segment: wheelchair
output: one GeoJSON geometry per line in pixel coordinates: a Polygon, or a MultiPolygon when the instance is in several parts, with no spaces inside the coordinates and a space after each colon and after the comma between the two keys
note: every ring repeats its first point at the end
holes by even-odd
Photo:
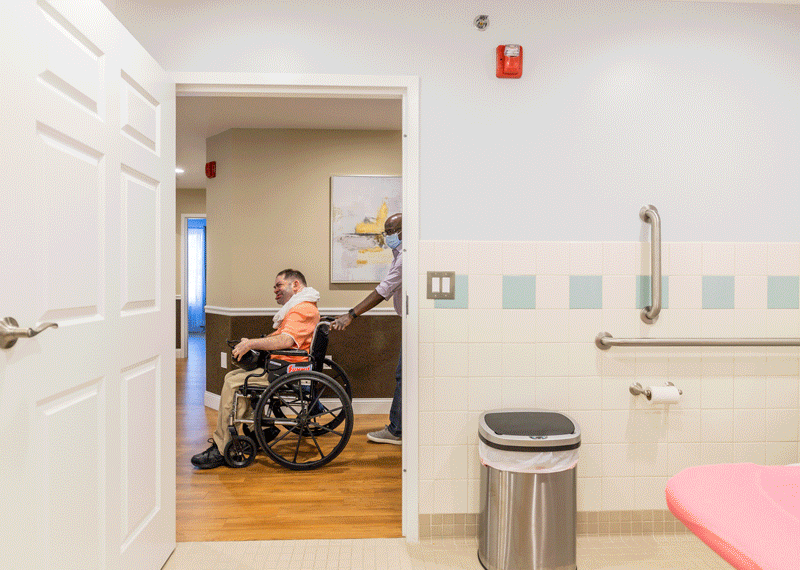
{"type": "MultiPolygon", "coordinates": [[[[233,468],[247,467],[254,461],[259,449],[280,465],[292,470],[312,470],[327,464],[340,454],[347,444],[351,435],[354,421],[350,381],[342,368],[326,356],[332,318],[324,318],[316,327],[309,351],[298,350],[252,351],[234,364],[253,373],[246,376],[243,384],[235,393],[228,428],[232,438],[223,451],[226,463],[233,468]],[[239,402],[244,397],[253,411],[252,417],[236,418],[239,402]],[[282,356],[302,356],[304,361],[291,363],[272,358],[282,356]],[[267,385],[250,385],[248,380],[265,376],[269,377],[267,385]]],[[[233,348],[239,341],[229,341],[228,345],[233,348]]]]}

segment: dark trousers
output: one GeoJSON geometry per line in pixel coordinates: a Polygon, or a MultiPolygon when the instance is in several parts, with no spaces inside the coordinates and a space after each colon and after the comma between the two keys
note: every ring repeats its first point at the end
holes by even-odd
{"type": "Polygon", "coordinates": [[[395,390],[389,414],[390,423],[387,430],[392,434],[398,437],[402,437],[402,353],[401,351],[396,370],[396,383],[395,390]]]}

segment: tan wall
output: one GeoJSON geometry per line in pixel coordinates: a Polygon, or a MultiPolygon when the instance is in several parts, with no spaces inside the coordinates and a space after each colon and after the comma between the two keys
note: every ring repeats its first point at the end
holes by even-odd
{"type": "Polygon", "coordinates": [[[183,214],[206,214],[206,189],[176,189],[176,295],[182,295],[181,272],[181,242],[182,232],[181,223],[183,214]]]}
{"type": "Polygon", "coordinates": [[[374,284],[330,285],[330,176],[335,175],[400,175],[402,163],[402,135],[400,131],[378,131],[255,129],[232,129],[207,140],[207,160],[216,162],[217,177],[210,180],[207,188],[208,258],[207,305],[235,308],[275,308],[272,286],[275,274],[288,266],[303,271],[310,285],[321,292],[320,307],[349,307],[361,300],[374,284]]]}

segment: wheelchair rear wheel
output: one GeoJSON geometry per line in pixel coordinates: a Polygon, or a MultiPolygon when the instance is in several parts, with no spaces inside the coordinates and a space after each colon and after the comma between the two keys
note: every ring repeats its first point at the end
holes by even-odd
{"type": "Polygon", "coordinates": [[[311,371],[297,371],[275,380],[263,394],[255,410],[255,433],[264,452],[280,465],[295,470],[309,470],[323,466],[335,458],[345,448],[352,432],[354,420],[351,401],[342,386],[324,374],[311,371]],[[282,427],[287,430],[268,442],[264,436],[264,430],[274,426],[282,427]]]}

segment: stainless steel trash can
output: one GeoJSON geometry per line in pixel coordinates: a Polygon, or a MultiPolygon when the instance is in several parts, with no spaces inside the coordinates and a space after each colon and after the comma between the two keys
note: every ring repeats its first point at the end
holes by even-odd
{"type": "Polygon", "coordinates": [[[478,559],[486,570],[576,570],[576,477],[580,430],[578,424],[565,414],[546,410],[530,409],[509,409],[485,412],[480,416],[479,429],[481,468],[480,511],[478,533],[478,559]]]}

